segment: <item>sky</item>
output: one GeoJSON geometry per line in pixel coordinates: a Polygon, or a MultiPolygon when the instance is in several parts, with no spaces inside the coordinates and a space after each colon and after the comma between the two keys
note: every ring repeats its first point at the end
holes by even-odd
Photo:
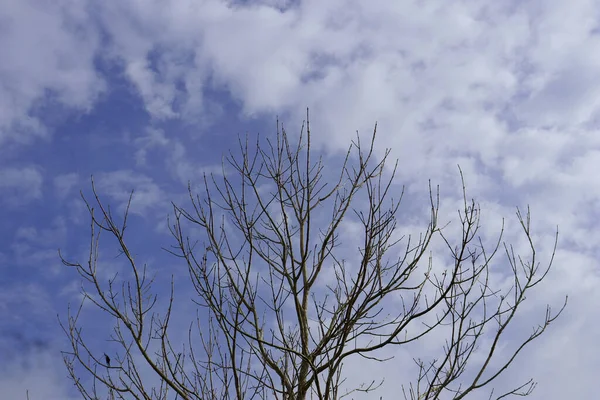
{"type": "MultiPolygon", "coordinates": [[[[508,242],[523,245],[514,214],[517,207],[531,207],[534,236],[542,259],[548,261],[557,225],[561,236],[551,275],[528,298],[525,317],[517,326],[526,333],[543,317],[546,303],[559,308],[568,293],[570,303],[561,318],[522,355],[498,385],[533,376],[540,383],[530,399],[597,399],[596,381],[600,367],[600,322],[597,317],[600,303],[600,231],[594,221],[600,216],[600,61],[600,3],[594,0],[546,1],[398,0],[259,1],[181,0],[0,0],[0,383],[1,398],[23,400],[27,389],[32,399],[76,399],[59,352],[68,348],[56,316],[66,317],[68,303],[77,301],[79,286],[78,274],[61,264],[57,249],[76,259],[85,260],[89,223],[79,191],[89,194],[91,174],[104,200],[121,208],[130,190],[135,189],[131,244],[147,263],[178,274],[177,263],[159,248],[170,242],[164,226],[172,201],[183,202],[188,181],[199,183],[203,172],[219,171],[223,155],[235,146],[239,135],[274,135],[277,116],[290,132],[298,132],[309,107],[315,148],[326,160],[338,159],[358,131],[368,135],[378,123],[377,157],[389,146],[392,159],[398,159],[398,183],[407,186],[408,208],[418,208],[430,181],[441,188],[443,217],[454,220],[461,189],[457,165],[463,170],[470,195],[479,201],[485,216],[483,234],[494,235],[505,217],[508,242]]],[[[382,366],[371,373],[389,375],[391,383],[376,394],[395,399],[394,381],[410,380],[382,366]]],[[[105,340],[111,322],[102,320],[93,329],[98,347],[105,340]]],[[[107,256],[104,265],[108,273],[119,261],[107,256]]],[[[361,374],[359,365],[349,365],[348,374],[361,374]]]]}

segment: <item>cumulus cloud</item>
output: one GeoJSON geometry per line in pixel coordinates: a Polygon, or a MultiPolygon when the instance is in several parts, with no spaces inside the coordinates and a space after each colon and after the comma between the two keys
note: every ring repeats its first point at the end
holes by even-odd
{"type": "MultiPolygon", "coordinates": [[[[128,70],[145,71],[146,78],[131,76],[133,81],[160,82],[147,87],[156,93],[146,101],[149,112],[159,115],[163,112],[154,106],[157,98],[173,105],[178,87],[185,92],[187,78],[201,79],[210,69],[211,83],[224,86],[240,101],[246,113],[289,112],[296,115],[306,104],[321,112],[315,113],[330,145],[344,146],[356,128],[371,129],[374,121],[379,119],[383,141],[390,143],[409,169],[407,175],[423,170],[432,173],[459,154],[471,154],[488,167],[495,167],[504,156],[499,151],[512,125],[536,128],[557,122],[561,127],[582,124],[594,115],[594,77],[587,72],[595,69],[594,57],[586,57],[597,42],[590,17],[595,7],[594,2],[582,1],[576,6],[551,6],[536,2],[531,6],[515,7],[489,4],[433,3],[425,7],[410,1],[391,4],[385,1],[340,3],[329,1],[327,7],[308,0],[284,10],[266,4],[232,7],[222,2],[184,2],[174,5],[163,3],[142,9],[137,1],[107,8],[106,14],[117,19],[108,29],[113,32],[115,56],[124,60],[128,70]],[[577,97],[567,102],[572,112],[559,103],[569,92],[577,97]],[[173,62],[176,54],[189,53],[188,62],[173,62]],[[423,155],[420,160],[409,156],[416,151],[423,155]],[[149,69],[150,59],[158,67],[149,69]]],[[[146,89],[139,87],[143,97],[147,99],[146,89]]]]}
{"type": "MultiPolygon", "coordinates": [[[[414,188],[427,189],[422,179],[430,178],[447,186],[457,184],[456,163],[466,164],[467,181],[501,217],[508,211],[531,202],[538,224],[534,228],[544,244],[550,240],[558,223],[564,238],[590,244],[586,251],[592,251],[595,230],[584,221],[589,218],[583,210],[593,210],[600,198],[589,179],[597,168],[598,133],[592,124],[597,120],[599,79],[591,72],[597,69],[596,1],[581,1],[559,5],[536,1],[521,5],[493,3],[443,2],[326,2],[304,1],[289,7],[260,5],[229,7],[224,2],[179,2],[173,8],[163,4],[140,12],[138,3],[130,2],[130,10],[145,27],[146,45],[138,47],[137,57],[158,42],[163,50],[151,56],[166,60],[173,56],[166,43],[177,43],[177,52],[184,48],[194,57],[176,76],[154,68],[152,79],[162,82],[155,90],[159,98],[165,83],[175,89],[190,76],[206,76],[206,69],[212,71],[208,83],[226,87],[248,115],[267,113],[286,114],[299,123],[305,106],[312,107],[313,130],[324,149],[344,149],[357,128],[366,135],[378,120],[380,144],[392,147],[394,156],[399,158],[400,178],[414,188]]],[[[143,34],[130,30],[115,36],[115,43],[132,43],[143,34]]],[[[565,257],[561,256],[557,274],[570,274],[565,257]]],[[[131,47],[120,56],[133,64],[131,47]]],[[[544,300],[559,300],[559,296],[549,296],[544,300]]],[[[552,378],[542,382],[552,388],[552,378]]],[[[581,329],[595,329],[592,322],[581,329]]],[[[581,344],[570,342],[574,350],[581,344]]]]}
{"type": "Polygon", "coordinates": [[[113,38],[113,56],[126,64],[126,72],[139,91],[149,113],[159,118],[176,116],[176,102],[193,100],[200,105],[203,91],[211,85],[228,89],[247,115],[277,113],[286,114],[299,123],[304,106],[312,107],[315,137],[325,149],[345,149],[356,129],[367,134],[378,120],[380,144],[394,148],[392,155],[400,158],[400,178],[414,187],[425,178],[451,186],[457,182],[456,162],[468,163],[467,180],[483,184],[487,202],[503,211],[530,203],[540,221],[537,229],[550,240],[555,223],[561,224],[565,237],[575,235],[582,240],[594,234],[581,210],[593,208],[600,198],[588,179],[597,167],[598,134],[591,124],[597,119],[597,93],[600,81],[592,72],[597,69],[598,37],[594,32],[598,5],[592,1],[558,4],[536,1],[522,5],[458,2],[382,2],[305,1],[289,6],[264,3],[245,6],[228,6],[224,1],[156,3],[144,8],[137,0],[107,7],[104,14],[118,21],[107,27],[113,38]]]}
{"type": "Polygon", "coordinates": [[[104,88],[103,82],[94,68],[94,59],[99,43],[99,35],[88,12],[88,2],[63,0],[50,4],[34,0],[9,0],[3,3],[0,16],[0,144],[8,139],[26,143],[32,135],[43,135],[48,132],[36,114],[36,107],[49,101],[54,102],[62,106],[79,110],[89,110],[104,88]]]}
{"type": "MultiPolygon", "coordinates": [[[[47,98],[72,109],[91,110],[106,85],[94,67],[95,56],[120,70],[155,125],[173,119],[195,124],[223,110],[214,92],[226,92],[246,116],[283,115],[290,132],[301,123],[306,105],[311,107],[314,140],[327,155],[346,149],[356,130],[368,135],[378,120],[379,155],[388,146],[399,160],[399,178],[416,197],[427,191],[427,179],[442,184],[445,212],[453,213],[460,191],[456,164],[462,165],[468,187],[480,198],[492,222],[511,216],[515,206],[532,205],[536,238],[547,252],[558,223],[562,238],[552,282],[533,305],[561,300],[563,293],[571,292],[574,304],[569,321],[576,321],[577,329],[565,328],[551,332],[541,348],[526,359],[534,374],[540,372],[544,396],[590,398],[592,358],[599,358],[591,333],[572,340],[578,332],[597,332],[600,325],[581,316],[591,310],[590,302],[597,277],[600,235],[596,227],[600,194],[594,179],[600,167],[599,92],[600,42],[597,1],[550,2],[539,0],[524,2],[411,1],[260,1],[246,4],[213,0],[143,1],[139,0],[107,1],[100,4],[63,0],[52,7],[35,0],[11,1],[0,11],[0,95],[0,143],[8,138],[28,142],[32,133],[43,135],[46,128],[35,107],[47,98]],[[572,393],[556,375],[558,369],[566,376],[577,373],[581,388],[572,393]],[[577,354],[587,354],[584,364],[577,366],[577,354]],[[552,341],[562,343],[558,351],[552,341]]],[[[153,126],[133,142],[136,168],[148,168],[153,154],[166,152],[166,166],[181,183],[203,170],[181,139],[167,130],[153,126]]],[[[128,169],[97,175],[98,189],[123,206],[131,189],[136,189],[134,211],[144,215],[169,199],[154,178],[128,169]]],[[[6,167],[0,170],[0,200],[12,207],[42,198],[43,176],[37,167],[6,167]]],[[[56,196],[67,196],[78,182],[77,172],[54,178],[56,196]]],[[[18,233],[23,240],[35,236],[37,231],[25,227],[18,233]]],[[[517,239],[517,230],[511,228],[506,240],[517,239]]]]}

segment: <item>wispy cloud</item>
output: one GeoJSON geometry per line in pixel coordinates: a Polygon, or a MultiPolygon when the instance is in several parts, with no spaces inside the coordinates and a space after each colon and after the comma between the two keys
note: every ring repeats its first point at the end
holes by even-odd
{"type": "Polygon", "coordinates": [[[38,168],[32,166],[22,168],[8,167],[0,169],[0,198],[4,203],[10,207],[14,207],[23,206],[37,199],[40,199],[42,195],[42,189],[43,177],[38,168]]]}
{"type": "Polygon", "coordinates": [[[136,201],[132,202],[131,212],[135,214],[146,215],[157,207],[164,206],[168,200],[165,193],[161,189],[151,178],[139,173],[129,170],[121,170],[102,174],[96,177],[96,186],[99,193],[110,202],[118,205],[121,212],[124,211],[133,190],[136,201]]]}

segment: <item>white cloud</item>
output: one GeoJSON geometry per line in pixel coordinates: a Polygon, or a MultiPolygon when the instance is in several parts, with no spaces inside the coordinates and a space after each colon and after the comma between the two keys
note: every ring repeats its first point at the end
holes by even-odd
{"type": "Polygon", "coordinates": [[[301,113],[304,105],[311,105],[329,144],[343,146],[356,129],[369,130],[376,119],[380,121],[382,141],[393,145],[410,175],[423,170],[432,174],[459,153],[474,153],[487,165],[494,166],[502,155],[497,150],[507,132],[506,123],[498,115],[508,107],[517,119],[537,127],[562,117],[565,124],[576,124],[593,115],[594,105],[590,71],[596,68],[592,57],[585,57],[597,39],[589,34],[589,23],[581,24],[581,17],[592,13],[593,2],[579,2],[575,5],[550,7],[540,3],[530,8],[486,5],[430,3],[427,7],[411,1],[392,4],[384,1],[343,3],[303,2],[283,13],[267,6],[229,8],[222,2],[161,4],[143,8],[134,1],[119,6],[121,19],[113,7],[105,14],[116,18],[109,28],[114,34],[114,53],[125,60],[128,70],[140,71],[132,80],[138,82],[150,112],[160,116],[164,109],[156,105],[156,98],[172,105],[177,81],[205,77],[207,68],[212,71],[213,81],[228,87],[247,113],[284,112],[301,113]],[[557,85],[564,86],[578,97],[568,102],[572,113],[557,102],[557,85]],[[194,62],[178,64],[172,60],[180,53],[192,54],[194,62]],[[152,71],[147,68],[149,52],[155,50],[152,56],[160,67],[152,71]],[[414,159],[414,152],[438,159],[414,159]],[[576,49],[568,46],[575,41],[582,41],[576,49]],[[576,50],[578,58],[567,56],[576,50]],[[565,37],[553,33],[557,28],[565,37]],[[139,25],[127,24],[131,19],[139,25]]]}
{"type": "Polygon", "coordinates": [[[6,204],[13,207],[22,206],[42,197],[42,189],[43,177],[38,168],[30,166],[21,168],[7,167],[0,170],[0,200],[6,204]]]}
{"type": "Polygon", "coordinates": [[[73,190],[76,189],[76,185],[79,183],[80,179],[78,173],[68,173],[55,176],[54,181],[54,190],[57,197],[63,200],[71,195],[73,190]]]}
{"type": "Polygon", "coordinates": [[[0,293],[0,317],[3,322],[3,326],[0,330],[0,351],[3,355],[3,362],[0,368],[0,386],[3,398],[12,399],[25,399],[27,390],[31,400],[43,398],[51,400],[72,399],[73,389],[72,385],[65,377],[65,370],[61,369],[63,364],[59,346],[59,339],[51,336],[49,331],[40,329],[41,325],[46,327],[53,322],[56,311],[53,306],[53,300],[46,285],[35,283],[31,282],[15,282],[11,285],[2,284],[2,289],[0,293]],[[15,330],[15,325],[20,330],[15,330]]]}
{"type": "Polygon", "coordinates": [[[149,151],[156,148],[160,149],[165,147],[169,145],[170,141],[162,130],[157,129],[153,128],[148,128],[144,135],[135,139],[135,145],[138,149],[135,154],[136,165],[141,166],[147,166],[147,155],[149,151]]]}
{"type": "Polygon", "coordinates": [[[4,0],[0,13],[0,46],[2,56],[0,56],[0,143],[9,138],[20,142],[27,141],[31,134],[43,135],[46,131],[44,126],[32,113],[37,103],[48,98],[64,106],[81,110],[89,110],[103,88],[103,83],[96,72],[93,64],[99,41],[97,31],[88,13],[87,2],[63,0],[51,4],[34,0],[4,0]]]}
{"type": "MultiPolygon", "coordinates": [[[[506,2],[387,1],[263,1],[260,5],[228,7],[225,1],[106,1],[93,7],[111,41],[102,56],[123,66],[125,76],[134,84],[149,114],[157,120],[180,117],[193,122],[217,108],[205,95],[206,88],[228,89],[247,115],[275,113],[288,116],[286,125],[291,133],[303,117],[305,106],[311,106],[313,137],[325,151],[345,150],[357,129],[368,135],[377,119],[380,148],[391,147],[399,161],[399,178],[417,194],[427,189],[427,178],[443,185],[451,211],[458,193],[456,163],[463,165],[468,184],[491,212],[490,221],[511,215],[514,206],[533,205],[535,234],[546,251],[556,223],[560,226],[562,240],[553,277],[547,289],[533,305],[558,301],[564,292],[572,293],[578,329],[553,329],[542,347],[525,360],[542,382],[544,398],[589,398],[593,390],[592,360],[600,357],[592,335],[577,332],[598,332],[600,323],[580,317],[592,311],[590,282],[597,282],[598,230],[596,226],[600,196],[595,180],[600,164],[599,106],[600,90],[600,45],[597,18],[600,5],[594,0],[506,2]],[[556,373],[580,378],[580,392],[573,392],[556,373]],[[587,355],[581,366],[574,357],[562,362],[569,355],[587,355]],[[578,337],[562,341],[562,334],[578,337]]],[[[45,128],[30,112],[36,101],[49,93],[65,106],[88,110],[104,87],[92,65],[100,43],[86,3],[66,0],[51,8],[39,2],[10,0],[0,12],[0,47],[12,55],[0,58],[0,142],[24,131],[43,133],[45,128]]],[[[119,171],[98,176],[98,188],[122,205],[134,187],[137,191],[133,207],[142,214],[167,201],[166,195],[152,178],[129,171],[119,171]]],[[[146,164],[151,150],[169,148],[168,167],[183,182],[200,170],[180,142],[159,130],[151,130],[136,142],[138,167],[146,164]]],[[[42,174],[35,168],[6,168],[0,171],[0,197],[9,205],[24,204],[41,197],[42,174]]],[[[68,193],[77,181],[75,174],[55,178],[55,190],[68,193]]],[[[30,237],[35,232],[22,230],[22,237],[30,237]]],[[[509,241],[515,237],[514,230],[506,234],[509,241]]]]}
{"type": "Polygon", "coordinates": [[[14,238],[11,245],[13,263],[17,265],[41,276],[58,275],[63,270],[63,266],[58,257],[57,248],[63,245],[67,234],[67,225],[64,219],[60,217],[56,217],[51,226],[44,228],[40,228],[33,226],[21,226],[16,230],[14,238]]]}
{"type": "MultiPolygon", "coordinates": [[[[169,200],[159,186],[150,177],[128,170],[121,170],[107,173],[102,173],[95,177],[95,184],[99,195],[105,206],[116,201],[119,209],[123,212],[133,189],[134,194],[131,206],[130,212],[140,215],[146,215],[150,210],[167,206],[169,200]]],[[[88,197],[88,201],[96,201],[88,197]]]]}
{"type": "MultiPolygon", "coordinates": [[[[588,213],[600,204],[600,196],[592,181],[598,166],[598,97],[600,78],[592,72],[598,69],[597,1],[585,0],[559,3],[535,1],[525,3],[421,2],[414,1],[392,2],[382,0],[369,2],[303,1],[284,11],[264,5],[228,7],[220,1],[155,3],[142,9],[141,2],[135,0],[120,6],[124,16],[114,25],[115,55],[132,68],[139,64],[139,73],[131,78],[139,87],[149,111],[160,116],[163,109],[156,105],[156,98],[173,105],[177,81],[194,82],[194,90],[202,90],[202,77],[213,77],[203,85],[215,83],[229,89],[247,114],[275,113],[290,115],[292,121],[300,122],[305,105],[311,106],[314,138],[326,149],[345,149],[357,128],[366,135],[379,120],[379,144],[393,149],[392,156],[400,158],[399,178],[412,187],[427,190],[426,179],[431,178],[455,196],[456,162],[466,164],[467,182],[493,210],[493,216],[513,217],[505,212],[530,202],[534,213],[535,236],[544,243],[551,241],[555,225],[559,223],[565,243],[577,242],[585,257],[597,252],[596,230],[588,213]],[[147,61],[150,49],[161,48],[151,56],[167,63],[176,54],[191,54],[193,61],[178,67],[177,73],[159,67],[149,72],[147,61]],[[131,18],[140,24],[135,30],[123,22],[131,18]],[[140,82],[155,82],[159,85],[143,86],[140,82]]],[[[566,256],[569,250],[564,247],[560,250],[555,273],[571,284],[556,294],[550,284],[544,300],[560,303],[560,297],[566,290],[583,299],[577,283],[582,278],[566,256]]],[[[540,377],[546,394],[565,386],[550,373],[540,377]]],[[[574,355],[584,348],[595,349],[592,342],[570,341],[566,345],[574,355]]],[[[552,348],[543,347],[531,356],[531,364],[539,366],[552,348]]],[[[599,324],[591,321],[582,322],[582,330],[596,331],[599,324]]],[[[576,372],[581,377],[589,373],[584,367],[576,372]]],[[[558,340],[559,330],[548,334],[558,340]]],[[[507,240],[516,238],[512,231],[507,240]]]]}
{"type": "Polygon", "coordinates": [[[10,360],[12,368],[3,368],[3,372],[0,376],[0,386],[4,397],[8,399],[30,399],[65,400],[79,398],[73,394],[72,385],[65,377],[65,373],[57,366],[62,365],[62,359],[58,349],[33,348],[25,353],[18,356],[16,360],[10,360]]]}

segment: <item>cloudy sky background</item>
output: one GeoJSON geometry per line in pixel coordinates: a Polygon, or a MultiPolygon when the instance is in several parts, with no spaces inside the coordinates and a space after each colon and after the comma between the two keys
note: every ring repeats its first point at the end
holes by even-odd
{"type": "MultiPolygon", "coordinates": [[[[77,295],[78,276],[58,261],[56,248],[84,261],[89,223],[77,192],[89,190],[89,175],[94,174],[99,190],[111,204],[120,205],[129,190],[136,189],[133,245],[145,260],[162,266],[174,262],[159,250],[165,244],[164,223],[171,200],[182,201],[187,182],[219,167],[222,154],[236,143],[238,134],[273,134],[277,114],[290,132],[297,132],[309,106],[314,140],[325,157],[334,157],[347,148],[357,129],[367,135],[378,121],[379,156],[387,146],[399,161],[398,182],[406,185],[412,207],[426,194],[428,178],[442,187],[444,218],[454,220],[459,187],[456,164],[463,168],[470,194],[479,200],[485,214],[484,233],[492,235],[507,217],[509,241],[518,240],[514,207],[531,205],[536,239],[543,257],[548,256],[557,224],[561,235],[554,271],[526,305],[532,316],[542,317],[546,302],[558,307],[568,292],[570,305],[561,319],[517,361],[502,382],[533,377],[540,383],[532,399],[596,399],[600,366],[599,277],[600,155],[600,4],[595,0],[551,1],[315,1],[246,1],[234,3],[215,0],[61,0],[50,3],[39,0],[2,0],[0,10],[0,360],[0,392],[5,399],[21,399],[28,388],[33,399],[65,399],[73,393],[58,351],[67,348],[56,318],[77,295]]],[[[392,385],[379,394],[395,399],[392,385]]],[[[525,333],[538,321],[522,321],[525,333]]],[[[393,373],[391,382],[404,380],[393,373]]]]}

